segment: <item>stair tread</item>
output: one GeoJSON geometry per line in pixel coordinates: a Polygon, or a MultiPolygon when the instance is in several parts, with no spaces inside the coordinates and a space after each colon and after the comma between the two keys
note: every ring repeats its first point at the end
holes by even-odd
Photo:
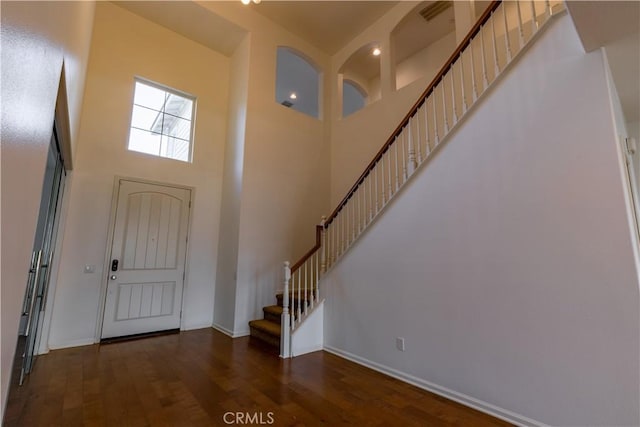
{"type": "Polygon", "coordinates": [[[281,336],[281,327],[279,324],[263,319],[258,320],[254,320],[249,322],[250,327],[257,329],[274,336],[281,336]]]}
{"type": "Polygon", "coordinates": [[[276,315],[281,315],[283,311],[283,306],[273,305],[271,306],[267,306],[263,307],[263,312],[267,312],[276,315]]]}

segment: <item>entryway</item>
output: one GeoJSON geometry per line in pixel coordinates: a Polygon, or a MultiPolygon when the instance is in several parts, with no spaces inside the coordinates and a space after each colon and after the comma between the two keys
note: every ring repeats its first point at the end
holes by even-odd
{"type": "Polygon", "coordinates": [[[112,217],[112,231],[106,292],[101,339],[136,335],[180,328],[182,299],[184,285],[191,199],[191,189],[172,185],[151,183],[125,178],[120,178],[116,186],[115,211],[112,217]]]}

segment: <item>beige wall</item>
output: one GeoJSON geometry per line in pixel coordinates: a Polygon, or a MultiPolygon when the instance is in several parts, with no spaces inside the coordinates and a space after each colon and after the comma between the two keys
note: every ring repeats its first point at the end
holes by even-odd
{"type": "Polygon", "coordinates": [[[93,21],[94,2],[11,2],[3,1],[1,23],[2,54],[2,117],[1,122],[2,144],[2,231],[1,337],[0,397],[2,413],[5,407],[9,380],[17,336],[17,332],[39,207],[47,151],[51,135],[58,87],[63,61],[65,69],[71,139],[71,148],[76,146],[81,103],[93,21]]]}
{"type": "Polygon", "coordinates": [[[240,215],[243,175],[248,93],[249,60],[251,36],[247,35],[231,57],[229,89],[229,109],[227,133],[224,161],[223,184],[221,206],[221,224],[219,236],[218,268],[216,274],[215,299],[213,324],[219,329],[233,336],[235,312],[237,267],[238,263],[238,242],[240,223],[240,215]]]}
{"type": "Polygon", "coordinates": [[[229,58],[193,42],[110,3],[97,4],[95,23],[79,139],[77,166],[70,180],[67,225],[65,230],[49,340],[50,347],[54,348],[93,343],[101,320],[98,315],[103,299],[104,262],[114,179],[116,175],[176,184],[195,188],[184,299],[182,327],[186,329],[208,326],[212,324],[224,147],[227,123],[229,58]],[[127,151],[127,145],[135,76],[140,76],[194,95],[197,100],[193,164],[127,151]],[[85,264],[97,266],[94,274],[82,273],[85,264]]]}
{"type": "MultiPolygon", "coordinates": [[[[286,260],[294,261],[313,245],[315,236],[313,227],[329,209],[328,198],[329,131],[327,120],[313,118],[279,105],[275,100],[276,50],[278,46],[287,46],[303,53],[321,68],[323,81],[321,117],[329,117],[328,80],[329,56],[238,2],[210,2],[203,5],[223,17],[248,30],[251,36],[248,58],[248,96],[240,197],[240,210],[237,242],[224,239],[219,242],[220,248],[228,248],[238,245],[238,259],[234,278],[229,271],[216,285],[226,290],[235,289],[235,309],[232,313],[216,313],[216,326],[232,335],[248,334],[248,321],[262,317],[262,306],[275,304],[275,290],[282,287],[282,262],[286,260]]],[[[234,227],[235,220],[221,223],[221,228],[234,227]]],[[[227,301],[218,301],[218,307],[227,301]]]]}

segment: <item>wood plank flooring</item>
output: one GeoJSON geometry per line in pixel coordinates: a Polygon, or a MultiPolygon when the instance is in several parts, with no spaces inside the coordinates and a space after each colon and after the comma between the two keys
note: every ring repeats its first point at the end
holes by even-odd
{"type": "Polygon", "coordinates": [[[271,349],[247,338],[232,339],[210,328],[171,335],[105,345],[98,345],[53,351],[38,358],[35,368],[23,386],[11,391],[4,421],[7,427],[68,426],[189,426],[263,425],[286,426],[347,425],[362,426],[503,426],[507,423],[325,352],[318,352],[283,361],[271,349]]]}

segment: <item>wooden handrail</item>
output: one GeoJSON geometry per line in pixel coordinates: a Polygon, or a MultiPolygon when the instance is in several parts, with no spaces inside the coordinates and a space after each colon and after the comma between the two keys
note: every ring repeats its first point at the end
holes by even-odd
{"type": "Polygon", "coordinates": [[[309,259],[322,246],[322,232],[336,217],[373,169],[394,142],[396,138],[426,100],[462,53],[470,44],[472,40],[480,31],[482,27],[502,2],[503,1],[499,0],[491,3],[484,12],[440,70],[416,102],[385,143],[365,169],[358,179],[332,213],[326,220],[323,225],[316,225],[316,242],[314,247],[309,250],[306,254],[291,267],[292,274],[309,259]]]}
{"type": "Polygon", "coordinates": [[[335,218],[372,170],[393,143],[402,130],[408,123],[410,118],[415,114],[442,79],[462,53],[466,47],[470,45],[471,41],[480,31],[482,27],[488,20],[491,15],[503,1],[493,1],[488,7],[475,24],[431,82],[408,113],[394,131],[361,175],[326,221],[324,227],[326,228],[335,218]]]}
{"type": "Polygon", "coordinates": [[[321,247],[322,241],[321,242],[322,237],[321,237],[324,226],[322,225],[316,225],[316,242],[314,246],[299,260],[291,267],[291,272],[294,272],[301,266],[321,247]]]}

